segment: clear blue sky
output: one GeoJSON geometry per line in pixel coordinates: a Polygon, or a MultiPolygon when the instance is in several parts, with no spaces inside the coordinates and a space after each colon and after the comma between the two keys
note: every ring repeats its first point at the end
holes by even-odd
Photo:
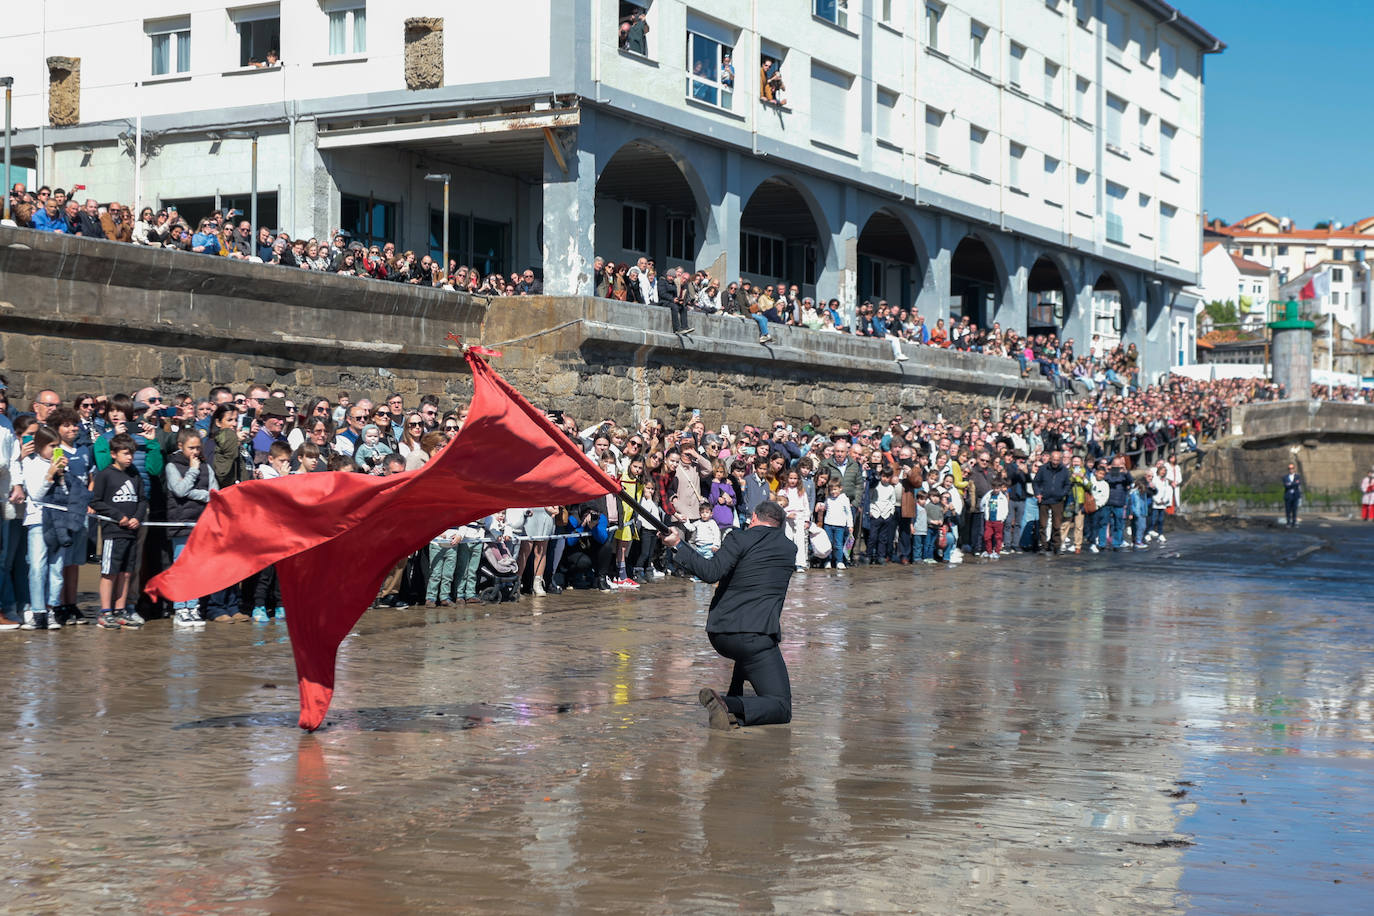
{"type": "Polygon", "coordinates": [[[1203,203],[1210,216],[1234,221],[1259,210],[1293,218],[1296,228],[1312,228],[1316,221],[1334,219],[1347,223],[1374,214],[1374,183],[1364,172],[1374,141],[1374,122],[1368,115],[1370,27],[1374,22],[1374,0],[1170,0],[1181,12],[1228,44],[1224,53],[1206,56],[1203,203]]]}

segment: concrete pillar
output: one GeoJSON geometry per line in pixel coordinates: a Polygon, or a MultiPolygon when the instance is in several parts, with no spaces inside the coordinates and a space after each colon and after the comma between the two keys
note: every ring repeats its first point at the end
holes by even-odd
{"type": "Polygon", "coordinates": [[[821,299],[838,298],[841,304],[841,313],[847,326],[852,327],[857,304],[857,244],[859,228],[856,224],[858,205],[858,191],[850,186],[845,186],[842,191],[842,204],[830,234],[824,265],[818,273],[816,287],[817,297],[821,299]]]}
{"type": "Polygon", "coordinates": [[[703,245],[698,257],[698,267],[706,269],[724,285],[737,278],[741,270],[740,245],[740,221],[741,211],[740,188],[740,158],[737,152],[731,150],[720,152],[721,186],[723,190],[718,198],[707,202],[709,222],[704,229],[705,235],[703,245]],[[714,267],[720,264],[724,259],[718,275],[714,267]]]}
{"type": "Polygon", "coordinates": [[[933,329],[938,318],[948,319],[949,313],[948,297],[952,251],[945,234],[943,218],[925,211],[914,211],[914,221],[929,253],[922,285],[916,294],[915,307],[925,320],[927,326],[933,329]]]}
{"type": "Polygon", "coordinates": [[[1028,285],[1030,266],[1019,259],[1016,263],[1009,262],[1006,285],[996,298],[991,321],[1000,323],[1003,329],[1011,328],[1024,335],[1028,322],[1029,300],[1028,285]]]}
{"type": "Polygon", "coordinates": [[[1071,338],[1075,341],[1075,357],[1088,354],[1092,344],[1093,323],[1092,319],[1093,279],[1084,279],[1081,270],[1068,280],[1072,287],[1066,290],[1066,296],[1069,300],[1069,309],[1061,329],[1061,340],[1066,341],[1071,338]]]}
{"type": "Polygon", "coordinates": [[[1145,295],[1142,303],[1144,324],[1139,345],[1144,379],[1152,383],[1168,372],[1172,363],[1169,317],[1170,313],[1169,301],[1177,289],[1145,278],[1145,295]]]}
{"type": "Polygon", "coordinates": [[[330,228],[338,225],[337,221],[331,221],[331,203],[339,193],[336,183],[316,145],[316,120],[304,117],[295,124],[294,147],[292,151],[295,174],[295,186],[294,201],[288,204],[290,211],[280,208],[280,221],[291,228],[296,237],[317,237],[324,240],[330,228]]]}
{"type": "MultiPolygon", "coordinates": [[[[542,213],[544,292],[549,295],[593,295],[592,264],[594,259],[596,162],[595,147],[595,120],[585,112],[572,141],[556,149],[546,141],[544,151],[542,213]]],[[[554,138],[557,142],[562,135],[555,133],[554,138]]]]}

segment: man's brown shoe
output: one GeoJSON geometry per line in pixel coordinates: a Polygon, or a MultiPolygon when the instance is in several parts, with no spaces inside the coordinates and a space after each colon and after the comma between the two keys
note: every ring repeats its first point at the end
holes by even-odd
{"type": "Polygon", "coordinates": [[[716,691],[705,686],[698,693],[699,704],[708,710],[708,726],[714,730],[731,730],[739,726],[734,716],[730,714],[723,700],[716,691]]]}

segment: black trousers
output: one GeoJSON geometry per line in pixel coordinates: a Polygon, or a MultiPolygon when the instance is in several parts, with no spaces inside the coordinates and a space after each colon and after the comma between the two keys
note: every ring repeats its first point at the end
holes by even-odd
{"type": "Polygon", "coordinates": [[[985,515],[980,511],[971,511],[969,515],[969,542],[972,553],[977,554],[984,550],[985,515]]]}
{"type": "Polygon", "coordinates": [[[893,540],[896,531],[897,519],[895,515],[887,518],[877,519],[869,518],[870,525],[867,552],[870,561],[880,560],[886,562],[892,558],[893,540]]]}
{"type": "Polygon", "coordinates": [[[687,308],[685,303],[674,300],[668,303],[672,325],[674,332],[685,330],[688,326],[687,308]]]}
{"type": "Polygon", "coordinates": [[[913,517],[905,516],[900,516],[898,522],[896,559],[910,559],[912,548],[912,534],[911,530],[913,517]]]}
{"type": "Polygon", "coordinates": [[[775,639],[765,634],[737,633],[709,633],[708,637],[713,647],[720,655],[733,661],[734,667],[730,686],[724,699],[728,710],[747,726],[790,722],[792,715],[790,682],[785,662],[775,639]],[[753,686],[755,696],[744,696],[743,687],[745,680],[753,686]]]}
{"type": "Polygon", "coordinates": [[[1296,525],[1297,521],[1297,514],[1300,497],[1296,494],[1285,493],[1284,498],[1284,502],[1287,525],[1292,526],[1296,525]]]}
{"type": "Polygon", "coordinates": [[[1041,531],[1042,549],[1054,552],[1060,549],[1062,537],[1061,529],[1064,515],[1064,501],[1040,505],[1039,509],[1040,513],[1039,522],[1041,531]]]}

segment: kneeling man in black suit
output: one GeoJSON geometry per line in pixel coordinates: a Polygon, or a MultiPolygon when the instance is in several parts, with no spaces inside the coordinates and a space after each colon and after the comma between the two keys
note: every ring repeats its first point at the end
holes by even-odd
{"type": "Polygon", "coordinates": [[[662,543],[673,550],[673,561],[706,582],[718,583],[709,607],[706,631],[713,647],[722,656],[735,662],[731,685],[723,698],[712,688],[702,688],[698,699],[708,711],[710,728],[725,730],[736,727],[790,722],[791,718],[791,692],[786,664],[779,649],[781,612],[795,563],[796,545],[785,533],[786,512],[778,503],[766,500],[755,507],[748,529],[729,531],[716,555],[707,559],[683,543],[677,530],[665,536],[662,543]],[[742,688],[746,680],[753,686],[755,696],[745,696],[742,688]]]}

